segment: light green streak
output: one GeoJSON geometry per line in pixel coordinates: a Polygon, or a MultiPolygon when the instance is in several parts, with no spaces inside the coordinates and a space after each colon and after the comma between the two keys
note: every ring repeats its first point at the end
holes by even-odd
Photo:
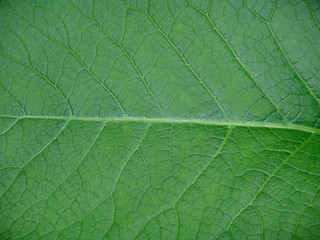
{"type": "Polygon", "coordinates": [[[8,115],[0,115],[0,119],[2,117],[20,119],[47,119],[69,121],[78,121],[101,122],[142,122],[150,124],[157,123],[164,123],[187,124],[209,125],[226,126],[251,127],[258,128],[273,128],[294,130],[307,132],[311,133],[320,134],[320,130],[312,127],[306,126],[290,123],[281,123],[258,121],[225,120],[192,118],[194,119],[180,118],[158,118],[136,117],[87,117],[65,116],[40,116],[26,115],[22,116],[8,115]]]}

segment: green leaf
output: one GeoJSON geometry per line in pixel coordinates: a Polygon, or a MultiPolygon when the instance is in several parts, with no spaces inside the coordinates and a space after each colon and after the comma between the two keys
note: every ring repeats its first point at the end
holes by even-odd
{"type": "Polygon", "coordinates": [[[0,239],[273,239],[320,239],[320,2],[316,0],[278,0],[269,1],[247,0],[169,0],[93,0],[89,1],[61,0],[1,0],[0,5],[0,239]]]}

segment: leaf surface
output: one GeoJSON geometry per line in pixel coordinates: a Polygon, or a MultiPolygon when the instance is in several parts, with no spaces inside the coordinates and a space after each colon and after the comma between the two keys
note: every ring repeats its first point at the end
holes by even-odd
{"type": "Polygon", "coordinates": [[[71,0],[29,1],[0,1],[0,239],[320,239],[320,4],[318,0],[274,1],[149,0],[125,1],[108,0],[75,1],[71,0]]]}

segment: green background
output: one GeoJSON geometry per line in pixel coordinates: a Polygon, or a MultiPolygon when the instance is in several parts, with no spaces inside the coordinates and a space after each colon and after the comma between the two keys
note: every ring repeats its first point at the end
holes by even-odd
{"type": "Polygon", "coordinates": [[[320,239],[320,0],[267,1],[249,0],[201,0],[73,1],[69,0],[37,1],[1,0],[0,5],[0,239],[320,239]]]}

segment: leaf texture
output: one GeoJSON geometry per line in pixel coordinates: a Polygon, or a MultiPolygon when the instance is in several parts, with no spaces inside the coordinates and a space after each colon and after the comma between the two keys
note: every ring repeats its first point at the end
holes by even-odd
{"type": "Polygon", "coordinates": [[[0,2],[0,239],[320,239],[320,2],[316,0],[275,0],[269,1],[247,0],[242,1],[228,0],[130,0],[93,0],[87,1],[63,0],[43,1],[5,0],[0,2]]]}

